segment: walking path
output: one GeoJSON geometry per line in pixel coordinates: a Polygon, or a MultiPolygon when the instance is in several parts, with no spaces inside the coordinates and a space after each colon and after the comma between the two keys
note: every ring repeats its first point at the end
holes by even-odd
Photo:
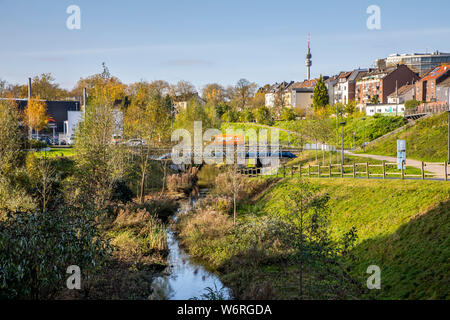
{"type": "MultiPolygon", "coordinates": [[[[443,179],[445,175],[444,170],[444,165],[436,163],[425,163],[425,171],[431,172],[435,178],[443,179]]],[[[345,150],[345,154],[352,156],[360,157],[369,158],[377,160],[390,162],[395,163],[397,162],[397,158],[388,156],[377,155],[367,154],[356,154],[345,150]]],[[[421,169],[422,165],[421,161],[411,159],[407,159],[405,165],[421,169]]]]}

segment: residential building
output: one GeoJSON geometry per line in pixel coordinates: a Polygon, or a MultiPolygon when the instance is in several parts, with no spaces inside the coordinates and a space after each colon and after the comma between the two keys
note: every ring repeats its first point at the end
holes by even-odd
{"type": "Polygon", "coordinates": [[[414,83],[419,80],[419,76],[405,65],[398,65],[394,67],[371,69],[357,78],[356,83],[355,98],[358,105],[366,105],[372,102],[374,98],[377,98],[378,102],[382,104],[388,103],[388,96],[404,85],[414,83]]]}
{"type": "Polygon", "coordinates": [[[265,105],[270,108],[274,108],[277,103],[277,95],[283,95],[284,105],[286,107],[292,107],[291,103],[292,97],[292,93],[290,89],[294,83],[294,81],[292,81],[288,82],[276,83],[269,88],[266,92],[265,95],[265,105]]]}
{"type": "Polygon", "coordinates": [[[437,101],[446,102],[447,102],[448,106],[450,106],[450,77],[445,80],[441,82],[437,85],[436,93],[437,101]]]}
{"type": "Polygon", "coordinates": [[[388,103],[391,104],[403,104],[407,101],[411,100],[416,99],[415,88],[415,84],[407,84],[398,89],[393,93],[388,96],[388,103]]]}
{"type": "Polygon", "coordinates": [[[365,112],[367,116],[372,116],[376,114],[379,114],[393,116],[403,116],[404,114],[405,108],[404,104],[379,104],[377,105],[369,104],[365,107],[366,111],[365,112]]]}
{"type": "Polygon", "coordinates": [[[438,66],[444,63],[450,63],[450,53],[442,53],[438,51],[432,53],[424,53],[402,54],[393,54],[382,60],[384,60],[386,67],[395,66],[398,64],[403,64],[407,65],[410,69],[422,76],[429,72],[438,66]]]}
{"type": "Polygon", "coordinates": [[[436,90],[438,85],[450,77],[450,65],[442,65],[437,67],[421,79],[416,83],[416,90],[417,100],[427,102],[433,102],[437,101],[437,94],[436,90]]]}
{"type": "Polygon", "coordinates": [[[326,86],[328,90],[329,100],[330,104],[333,105],[334,105],[335,98],[334,93],[334,87],[336,84],[338,80],[338,76],[340,75],[334,75],[326,80],[325,83],[326,86]]]}
{"type": "Polygon", "coordinates": [[[368,70],[358,69],[353,71],[347,72],[342,72],[338,75],[336,83],[333,88],[333,100],[330,99],[333,105],[337,103],[347,104],[350,101],[355,99],[356,89],[356,82],[358,75],[367,71],[368,70]]]}
{"type": "Polygon", "coordinates": [[[201,105],[207,104],[206,103],[206,101],[200,97],[198,93],[196,93],[186,97],[174,97],[173,102],[174,107],[176,111],[177,112],[181,110],[186,109],[189,102],[193,99],[198,103],[201,105]]]}
{"type": "Polygon", "coordinates": [[[291,93],[292,91],[291,100],[291,104],[293,108],[303,109],[307,112],[310,112],[312,107],[313,101],[313,92],[316,85],[319,79],[315,79],[311,80],[307,80],[300,82],[294,83],[291,87],[291,93]]]}

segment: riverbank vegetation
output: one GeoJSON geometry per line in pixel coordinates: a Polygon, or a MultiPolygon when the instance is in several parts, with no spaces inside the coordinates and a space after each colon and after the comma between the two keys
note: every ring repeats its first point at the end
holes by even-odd
{"type": "MultiPolygon", "coordinates": [[[[46,152],[37,154],[26,152],[25,131],[20,125],[20,116],[15,105],[6,101],[0,103],[0,128],[4,134],[0,135],[0,249],[0,297],[8,299],[147,299],[150,295],[150,283],[166,266],[167,246],[166,233],[168,217],[177,210],[176,197],[168,197],[162,193],[166,190],[165,179],[172,171],[164,164],[148,158],[145,162],[146,167],[144,172],[135,169],[143,167],[138,154],[124,145],[113,144],[111,140],[115,129],[114,110],[105,97],[104,104],[93,104],[87,110],[76,132],[76,144],[70,158],[63,155],[47,156],[46,152]],[[81,290],[66,289],[67,268],[74,265],[81,269],[81,290]]],[[[146,108],[150,108],[163,100],[147,100],[146,108]]],[[[152,139],[164,139],[161,135],[155,132],[152,139]]],[[[99,102],[103,99],[99,90],[99,102]]]]}
{"type": "MultiPolygon", "coordinates": [[[[386,299],[444,299],[450,297],[446,284],[449,251],[447,237],[450,227],[448,223],[450,188],[441,182],[395,181],[368,181],[341,179],[325,180],[309,179],[305,186],[297,178],[275,179],[249,179],[257,185],[266,185],[265,190],[246,195],[238,204],[238,224],[233,227],[229,202],[207,200],[194,211],[182,218],[178,225],[181,240],[191,254],[219,272],[223,281],[234,293],[236,298],[257,299],[303,299],[307,298],[332,299],[363,299],[367,298],[386,299]],[[309,256],[310,251],[303,247],[305,264],[315,268],[305,269],[303,274],[308,290],[299,293],[299,249],[295,234],[287,231],[299,224],[292,223],[292,212],[296,205],[292,200],[297,198],[308,195],[320,209],[313,209],[305,217],[315,217],[314,228],[321,231],[321,239],[329,239],[331,247],[327,247],[332,256],[326,256],[333,263],[323,264],[324,260],[316,260],[309,256]],[[382,290],[368,290],[366,286],[367,275],[366,270],[369,265],[378,265],[382,271],[382,290]]],[[[323,242],[307,241],[315,248],[323,249],[323,242]]]]}

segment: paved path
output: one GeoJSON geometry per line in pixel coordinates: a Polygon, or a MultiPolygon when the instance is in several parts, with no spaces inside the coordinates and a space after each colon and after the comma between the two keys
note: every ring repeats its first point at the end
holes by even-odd
{"type": "MultiPolygon", "coordinates": [[[[444,170],[444,165],[439,164],[435,163],[425,163],[425,171],[431,172],[435,178],[443,179],[445,175],[444,170]]],[[[396,163],[398,158],[387,156],[367,154],[356,154],[351,152],[345,151],[345,155],[346,154],[353,156],[368,158],[383,161],[383,160],[392,163],[396,163]]],[[[406,159],[406,166],[414,167],[420,169],[422,164],[421,161],[409,159],[406,159]]]]}

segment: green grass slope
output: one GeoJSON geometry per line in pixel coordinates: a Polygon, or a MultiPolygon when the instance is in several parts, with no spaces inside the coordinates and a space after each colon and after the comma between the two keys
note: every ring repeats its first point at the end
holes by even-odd
{"type": "Polygon", "coordinates": [[[393,135],[382,139],[367,147],[365,152],[372,154],[392,156],[396,156],[397,143],[397,139],[402,139],[406,140],[407,158],[431,162],[443,162],[447,160],[447,137],[448,131],[447,113],[437,115],[421,120],[417,121],[415,125],[408,127],[404,130],[393,135]]]}
{"type": "MultiPolygon", "coordinates": [[[[347,179],[324,180],[312,179],[311,182],[319,186],[321,191],[329,194],[331,211],[330,224],[332,235],[337,238],[354,226],[358,232],[358,242],[353,253],[357,258],[349,263],[350,271],[359,279],[367,279],[366,270],[369,265],[378,265],[381,269],[382,290],[371,291],[368,297],[380,299],[450,299],[450,292],[448,271],[450,266],[450,241],[448,236],[450,232],[450,185],[442,182],[353,180],[347,179]]],[[[285,179],[263,194],[254,205],[253,209],[257,208],[260,214],[276,214],[286,210],[283,200],[289,192],[295,190],[296,179],[285,179]]]]}

